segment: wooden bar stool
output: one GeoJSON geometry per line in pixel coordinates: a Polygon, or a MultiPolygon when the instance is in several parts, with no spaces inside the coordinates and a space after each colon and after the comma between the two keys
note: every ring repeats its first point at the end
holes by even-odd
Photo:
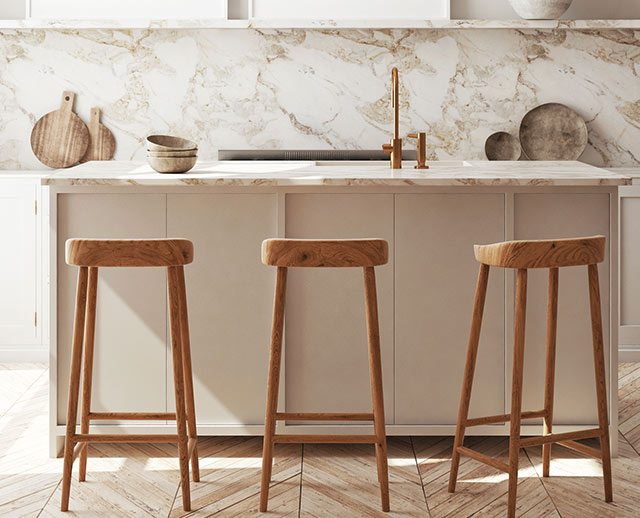
{"type": "Polygon", "coordinates": [[[374,444],[383,511],[389,511],[388,465],[385,426],[380,345],[376,288],[374,267],[386,264],[388,260],[388,243],[381,239],[343,240],[317,240],[267,239],[262,244],[262,263],[277,267],[267,397],[260,504],[260,512],[267,512],[269,486],[271,479],[274,443],[331,443],[374,444]],[[364,271],[365,295],[370,377],[373,408],[373,413],[279,413],[277,409],[286,291],[287,272],[289,267],[339,268],[350,267],[362,267],[364,271]],[[293,435],[274,434],[277,420],[348,421],[373,421],[374,435],[293,435]]]}
{"type": "Polygon", "coordinates": [[[519,449],[524,447],[543,445],[543,476],[549,477],[551,445],[555,443],[601,459],[603,466],[605,497],[606,502],[612,502],[611,465],[601,307],[597,264],[603,261],[605,254],[605,236],[596,236],[584,238],[536,241],[515,241],[475,246],[475,258],[481,263],[477,287],[453,452],[448,492],[455,491],[461,453],[509,473],[508,518],[515,518],[519,449]],[[587,266],[592,330],[599,427],[581,431],[552,434],[557,316],[559,267],[587,266]],[[513,364],[511,414],[468,419],[468,413],[490,266],[517,269],[514,353],[513,364]],[[549,268],[546,361],[544,408],[540,410],[521,412],[527,287],[527,273],[530,268],[549,268]],[[462,446],[466,427],[501,423],[510,421],[509,465],[462,446]],[[544,418],[543,437],[520,438],[521,419],[544,418]],[[600,450],[575,441],[595,437],[600,439],[600,450]]]}
{"type": "Polygon", "coordinates": [[[191,462],[194,482],[199,481],[199,474],[196,425],[184,269],[184,265],[193,262],[193,245],[189,240],[182,239],[117,240],[71,239],[66,242],[66,260],[69,265],[80,266],[77,285],[65,444],[61,511],[68,510],[73,461],[80,456],[79,481],[85,481],[88,448],[89,442],[178,442],[183,504],[184,511],[190,511],[189,458],[191,462]],[[113,412],[90,412],[98,274],[99,267],[166,267],[168,271],[168,285],[176,413],[113,412]],[[91,420],[177,420],[177,435],[118,434],[89,434],[89,424],[91,420]],[[76,433],[80,378],[83,349],[84,355],[81,425],[81,434],[76,433]]]}

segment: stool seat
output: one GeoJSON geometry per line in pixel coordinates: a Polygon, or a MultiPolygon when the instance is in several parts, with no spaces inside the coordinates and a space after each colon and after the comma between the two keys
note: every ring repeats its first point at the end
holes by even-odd
{"type": "Polygon", "coordinates": [[[69,239],[66,243],[66,262],[71,265],[93,267],[165,267],[186,265],[193,261],[194,250],[192,242],[185,239],[176,238],[170,239],[69,239]]]}
{"type": "Polygon", "coordinates": [[[604,259],[606,238],[602,236],[580,238],[549,240],[534,240],[510,241],[484,245],[474,245],[476,261],[490,266],[508,268],[551,268],[573,266],[581,266],[601,263],[604,259]]]}
{"type": "Polygon", "coordinates": [[[320,240],[290,239],[266,239],[262,245],[262,261],[265,265],[284,267],[314,267],[318,268],[331,267],[370,267],[383,265],[388,262],[388,244],[384,239],[320,240]]]}

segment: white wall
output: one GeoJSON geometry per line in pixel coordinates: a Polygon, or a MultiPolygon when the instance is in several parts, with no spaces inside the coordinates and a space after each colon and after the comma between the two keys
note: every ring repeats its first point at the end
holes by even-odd
{"type": "MultiPolygon", "coordinates": [[[[569,19],[640,19],[640,0],[574,0],[571,6],[562,18],[569,19]]],[[[489,19],[515,19],[519,17],[512,8],[508,0],[451,0],[451,18],[474,19],[480,18],[489,19]]]]}

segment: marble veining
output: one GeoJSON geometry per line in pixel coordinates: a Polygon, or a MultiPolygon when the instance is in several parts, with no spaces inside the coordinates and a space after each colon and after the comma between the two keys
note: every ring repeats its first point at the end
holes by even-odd
{"type": "Polygon", "coordinates": [[[399,66],[401,81],[401,133],[419,130],[427,131],[428,159],[483,159],[485,137],[498,130],[516,132],[523,114],[536,105],[552,101],[568,104],[586,119],[590,134],[589,145],[580,160],[599,166],[628,167],[640,165],[640,30],[498,30],[340,29],[336,30],[270,29],[93,29],[73,30],[44,29],[0,30],[0,159],[1,169],[43,169],[28,146],[31,127],[40,116],[59,107],[61,91],[68,89],[76,92],[76,112],[87,122],[92,105],[103,109],[103,123],[112,130],[117,140],[116,160],[144,159],[144,137],[150,133],[172,133],[198,141],[201,159],[215,159],[219,148],[268,148],[375,149],[390,138],[389,76],[392,66],[399,66]]]}
{"type": "Polygon", "coordinates": [[[144,162],[91,162],[43,177],[42,184],[53,186],[241,186],[261,187],[290,186],[515,186],[610,186],[631,184],[631,177],[577,162],[499,162],[473,161],[432,163],[429,170],[414,170],[412,162],[403,162],[403,169],[393,171],[387,164],[377,163],[369,165],[347,165],[339,163],[320,165],[314,162],[235,162],[201,161],[187,174],[160,174],[155,172],[144,162]]]}

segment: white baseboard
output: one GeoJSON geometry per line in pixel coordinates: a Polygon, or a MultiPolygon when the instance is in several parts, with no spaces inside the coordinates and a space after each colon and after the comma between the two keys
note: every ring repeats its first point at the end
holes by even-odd
{"type": "Polygon", "coordinates": [[[640,347],[628,346],[620,347],[619,350],[618,359],[619,363],[625,363],[640,362],[640,347]]]}
{"type": "Polygon", "coordinates": [[[3,346],[0,349],[0,363],[48,363],[49,359],[49,350],[47,346],[11,346],[7,347],[3,346]]]}

